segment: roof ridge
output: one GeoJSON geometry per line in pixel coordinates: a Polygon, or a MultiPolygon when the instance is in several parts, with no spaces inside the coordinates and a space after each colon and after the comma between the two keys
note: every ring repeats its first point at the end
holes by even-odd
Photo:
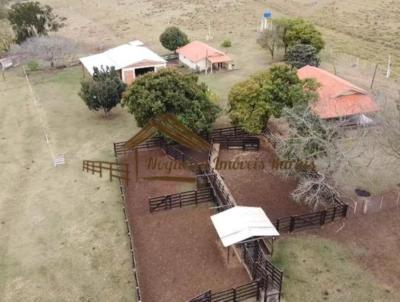
{"type": "Polygon", "coordinates": [[[343,84],[345,84],[351,88],[352,88],[361,93],[368,94],[368,91],[342,78],[321,68],[309,65],[306,65],[306,66],[302,68],[308,68],[317,70],[322,73],[333,79],[334,79],[342,83],[343,84]]]}

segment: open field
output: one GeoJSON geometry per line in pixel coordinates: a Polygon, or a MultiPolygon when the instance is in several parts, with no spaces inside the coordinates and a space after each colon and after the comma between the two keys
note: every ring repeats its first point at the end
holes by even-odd
{"type": "Polygon", "coordinates": [[[80,70],[75,68],[57,72],[38,72],[31,76],[34,91],[39,99],[39,112],[35,107],[21,69],[16,69],[6,74],[7,81],[0,80],[0,149],[2,153],[0,177],[0,264],[0,301],[134,301],[133,281],[129,245],[117,183],[111,183],[83,174],[81,167],[83,159],[112,159],[112,140],[131,135],[137,130],[132,117],[118,109],[110,119],[106,120],[99,114],[89,112],[78,96],[80,70]],[[66,165],[55,168],[40,125],[45,125],[49,135],[52,151],[56,154],[65,154],[66,165]]]}

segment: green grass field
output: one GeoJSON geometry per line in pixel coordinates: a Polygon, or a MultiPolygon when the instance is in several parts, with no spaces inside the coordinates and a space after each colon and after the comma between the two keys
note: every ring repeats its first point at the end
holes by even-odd
{"type": "Polygon", "coordinates": [[[91,113],[77,95],[81,75],[79,67],[53,72],[37,72],[29,76],[39,103],[39,111],[35,107],[23,74],[19,68],[6,74],[6,81],[0,80],[0,147],[2,151],[0,178],[0,273],[0,300],[5,302],[30,301],[134,301],[133,279],[128,239],[117,182],[113,182],[83,173],[81,167],[83,159],[113,160],[112,143],[129,137],[137,131],[133,117],[117,108],[110,119],[104,119],[101,113],[91,113]],[[54,154],[65,154],[66,165],[55,168],[43,134],[42,124],[47,131],[54,154]]]}
{"type": "Polygon", "coordinates": [[[398,297],[394,296],[390,289],[381,284],[355,262],[352,259],[350,252],[338,244],[328,240],[313,236],[300,235],[289,238],[279,239],[276,243],[273,259],[273,263],[284,271],[284,296],[285,301],[305,301],[309,302],[332,301],[350,302],[355,301],[385,302],[398,301],[398,297]]]}

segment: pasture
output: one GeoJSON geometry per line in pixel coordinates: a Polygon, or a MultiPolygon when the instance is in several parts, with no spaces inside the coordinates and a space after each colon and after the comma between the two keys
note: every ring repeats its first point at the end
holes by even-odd
{"type": "Polygon", "coordinates": [[[39,72],[31,75],[32,87],[39,104],[36,108],[22,71],[18,68],[7,73],[5,81],[0,80],[0,110],[1,114],[0,143],[2,153],[0,177],[0,239],[0,301],[131,301],[134,294],[128,239],[122,211],[122,204],[116,183],[94,181],[81,172],[82,160],[86,158],[112,159],[112,143],[114,139],[136,132],[135,122],[131,116],[119,109],[106,121],[101,114],[89,112],[77,94],[79,89],[80,69],[74,68],[57,72],[39,72]],[[50,152],[65,155],[66,165],[54,168],[50,152]],[[42,127],[48,132],[51,149],[47,146],[42,127]]]}

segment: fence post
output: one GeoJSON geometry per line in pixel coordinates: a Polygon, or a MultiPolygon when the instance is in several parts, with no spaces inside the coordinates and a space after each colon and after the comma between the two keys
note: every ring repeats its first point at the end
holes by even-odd
{"type": "Polygon", "coordinates": [[[102,162],[100,162],[100,176],[102,179],[102,162]]]}
{"type": "Polygon", "coordinates": [[[179,195],[180,207],[181,209],[182,207],[182,197],[181,192],[179,195]]]}
{"type": "Polygon", "coordinates": [[[196,188],[195,193],[195,203],[197,207],[198,204],[198,192],[196,188]]]}
{"type": "Polygon", "coordinates": [[[325,210],[321,212],[320,221],[320,226],[324,225],[325,223],[325,222],[327,211],[325,210]]]}
{"type": "Polygon", "coordinates": [[[336,220],[335,219],[336,213],[336,206],[334,206],[333,214],[332,217],[332,221],[336,220]]]}
{"type": "Polygon", "coordinates": [[[112,175],[113,177],[112,170],[112,164],[109,165],[110,171],[110,181],[112,181],[112,175]]]}
{"type": "Polygon", "coordinates": [[[346,203],[343,208],[343,212],[342,217],[345,218],[347,216],[348,206],[346,203]]]}
{"type": "Polygon", "coordinates": [[[236,302],[237,302],[236,297],[236,289],[234,288],[232,288],[233,292],[233,301],[236,302]]]}
{"type": "Polygon", "coordinates": [[[293,216],[290,217],[290,221],[289,232],[290,232],[294,231],[295,227],[295,217],[293,216]]]}
{"type": "Polygon", "coordinates": [[[280,219],[277,219],[276,226],[277,231],[279,231],[280,223],[280,219]]]}

